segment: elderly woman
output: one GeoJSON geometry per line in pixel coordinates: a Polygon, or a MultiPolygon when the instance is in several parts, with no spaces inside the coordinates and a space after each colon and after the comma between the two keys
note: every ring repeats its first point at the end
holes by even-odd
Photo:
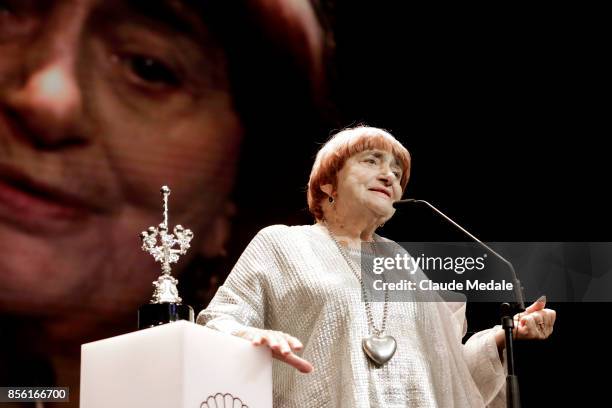
{"type": "MultiPolygon", "coordinates": [[[[499,326],[477,333],[464,346],[461,341],[466,329],[464,304],[439,302],[363,302],[364,287],[358,267],[360,258],[370,242],[376,254],[376,242],[391,242],[375,234],[376,229],[394,215],[393,202],[400,199],[408,181],[410,169],[410,154],[392,135],[378,128],[359,127],[341,131],[329,140],[318,153],[310,177],[308,189],[309,209],[316,219],[315,225],[295,226],[277,225],[265,228],[255,236],[208,307],[199,314],[197,323],[245,338],[254,344],[268,346],[276,359],[273,369],[275,407],[463,407],[504,406],[505,378],[503,363],[503,331],[499,326]]],[[[541,300],[530,307],[517,325],[516,338],[545,338],[552,333],[555,311],[543,309],[545,303],[541,300]]]]}

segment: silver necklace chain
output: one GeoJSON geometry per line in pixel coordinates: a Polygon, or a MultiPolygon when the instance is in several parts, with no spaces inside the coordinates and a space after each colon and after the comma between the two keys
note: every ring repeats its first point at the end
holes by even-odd
{"type": "MultiPolygon", "coordinates": [[[[385,297],[383,309],[383,318],[381,328],[379,329],[375,326],[372,314],[371,305],[369,301],[368,303],[365,287],[362,279],[360,275],[356,270],[354,263],[349,257],[347,253],[326,224],[325,225],[328,233],[336,245],[340,253],[359,282],[364,300],[366,313],[369,327],[376,336],[381,336],[385,332],[388,313],[388,291],[385,286],[385,297]]],[[[374,252],[375,257],[377,253],[376,239],[373,236],[373,240],[372,244],[374,252]]],[[[383,275],[383,282],[385,283],[384,276],[383,275]]]]}

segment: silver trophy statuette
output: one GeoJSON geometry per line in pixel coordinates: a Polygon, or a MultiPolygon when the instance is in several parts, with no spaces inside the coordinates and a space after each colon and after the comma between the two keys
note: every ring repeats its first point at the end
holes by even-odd
{"type": "Polygon", "coordinates": [[[161,188],[163,198],[163,222],[157,227],[151,227],[141,233],[142,249],[152,255],[156,261],[161,263],[162,275],[153,283],[154,289],[153,297],[149,304],[141,305],[138,311],[138,328],[143,329],[179,320],[194,321],[194,312],[191,306],[181,304],[182,300],[178,294],[177,286],[178,280],[171,276],[171,264],[176,263],[181,255],[185,255],[190,245],[190,241],[194,238],[191,230],[185,229],[180,225],[175,226],[172,234],[168,234],[168,197],[171,191],[166,185],[161,188]]]}
{"type": "Polygon", "coordinates": [[[167,186],[163,186],[160,190],[163,196],[163,222],[156,228],[152,226],[141,233],[142,249],[152,255],[156,261],[161,263],[162,274],[153,284],[155,288],[151,303],[181,303],[181,298],[179,297],[177,287],[178,280],[171,276],[171,263],[177,263],[180,255],[186,254],[193,236],[192,230],[185,229],[180,225],[175,226],[172,234],[168,234],[168,197],[172,191],[167,186]]]}

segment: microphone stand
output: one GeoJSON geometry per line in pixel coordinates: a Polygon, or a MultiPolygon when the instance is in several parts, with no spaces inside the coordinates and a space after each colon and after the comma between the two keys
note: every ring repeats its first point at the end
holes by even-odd
{"type": "MultiPolygon", "coordinates": [[[[520,396],[518,378],[515,373],[514,364],[514,354],[512,332],[514,327],[511,304],[506,303],[501,304],[501,321],[505,334],[506,349],[507,367],[508,371],[506,379],[506,399],[508,408],[520,408],[520,396]]],[[[524,300],[521,283],[518,278],[512,263],[506,259],[465,229],[450,218],[440,210],[427,201],[415,199],[404,199],[395,202],[394,205],[410,203],[421,203],[426,205],[435,212],[442,217],[484,248],[491,254],[500,260],[508,266],[511,272],[514,285],[515,300],[518,308],[521,312],[525,310],[524,300]]]]}

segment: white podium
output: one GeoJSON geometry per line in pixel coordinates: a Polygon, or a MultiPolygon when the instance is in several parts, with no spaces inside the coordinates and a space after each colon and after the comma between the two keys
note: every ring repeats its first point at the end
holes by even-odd
{"type": "Polygon", "coordinates": [[[248,341],[185,321],[180,321],[82,345],[81,356],[81,375],[80,408],[219,408],[223,407],[242,408],[272,407],[272,358],[269,349],[264,347],[255,347],[248,341]]]}

